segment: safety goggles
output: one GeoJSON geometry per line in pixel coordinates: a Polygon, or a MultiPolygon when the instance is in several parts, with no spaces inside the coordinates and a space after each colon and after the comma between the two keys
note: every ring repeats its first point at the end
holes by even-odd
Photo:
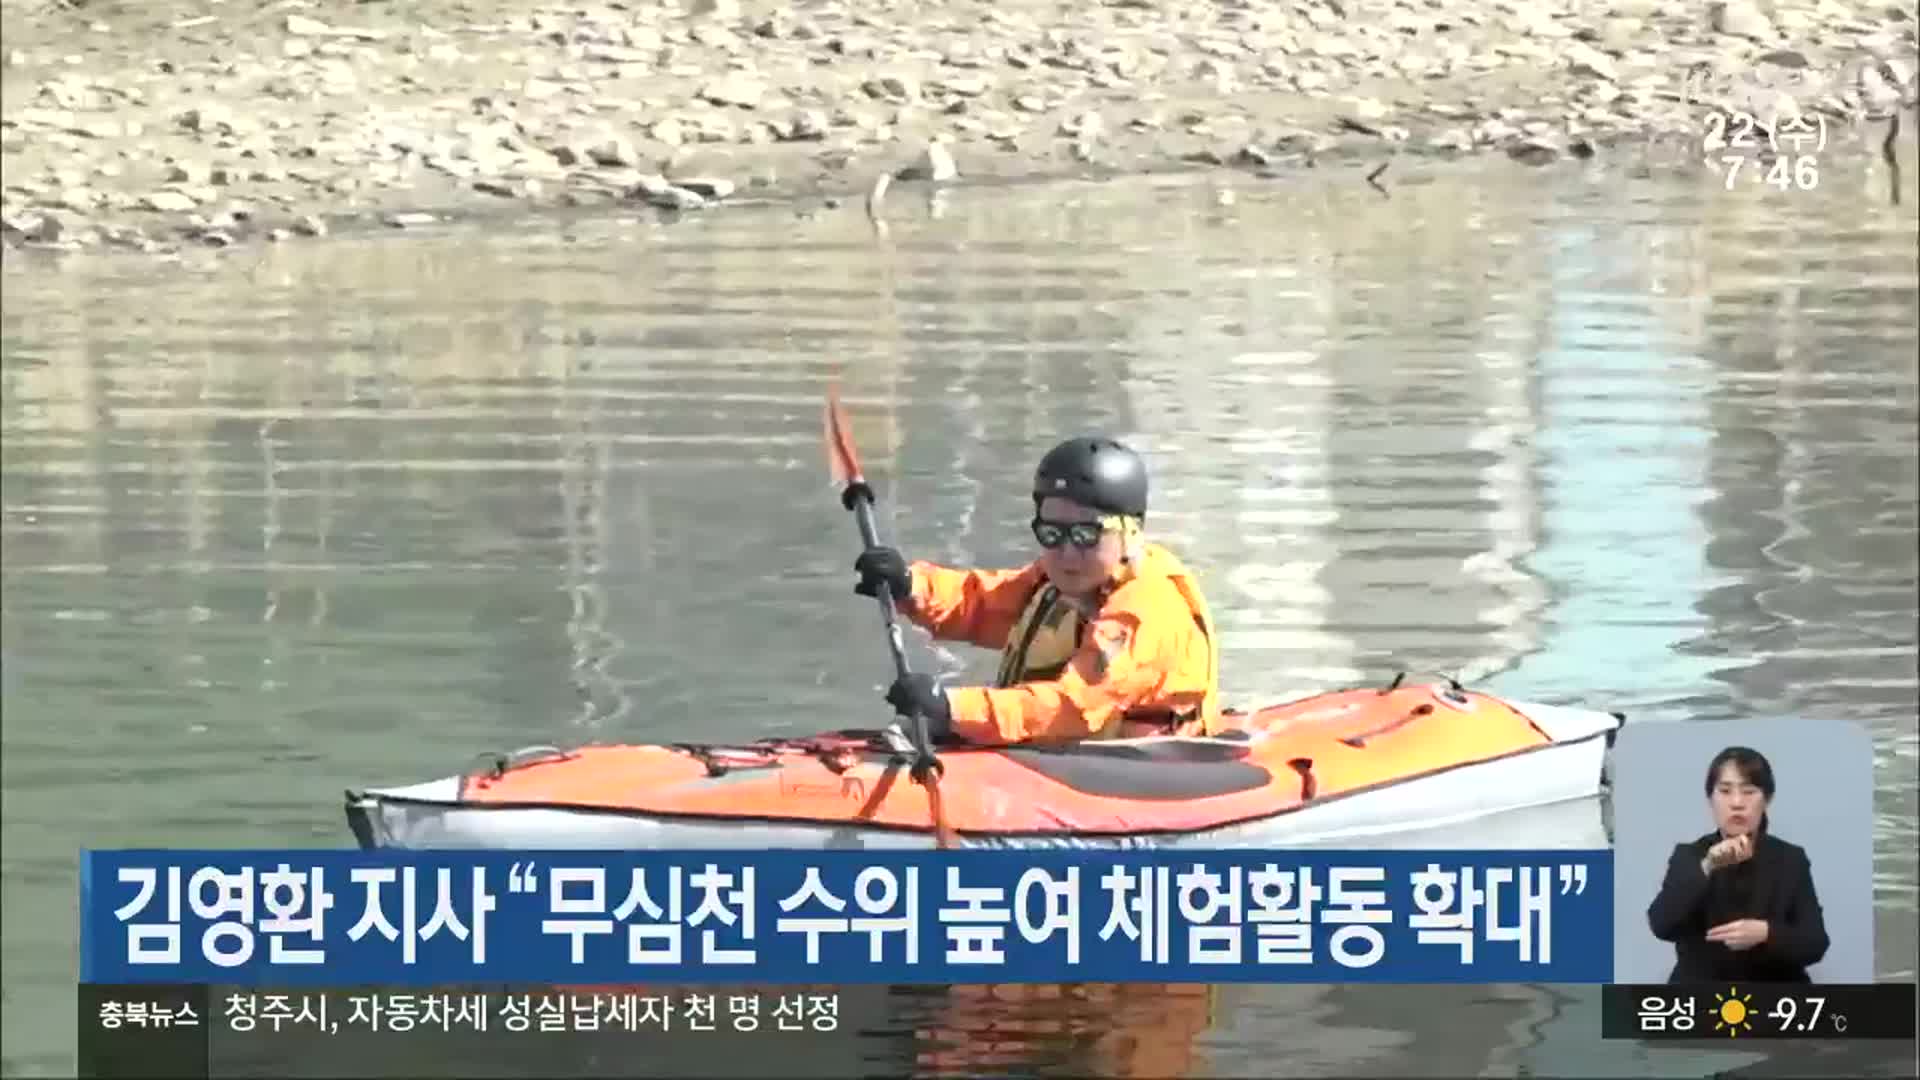
{"type": "Polygon", "coordinates": [[[1032,532],[1037,542],[1045,549],[1055,550],[1070,542],[1076,549],[1089,550],[1097,546],[1109,525],[1103,521],[1086,522],[1082,521],[1068,522],[1052,521],[1036,516],[1031,523],[1032,532]]]}

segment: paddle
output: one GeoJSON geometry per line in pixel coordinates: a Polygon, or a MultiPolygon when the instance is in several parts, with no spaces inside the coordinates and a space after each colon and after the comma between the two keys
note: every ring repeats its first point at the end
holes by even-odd
{"type": "MultiPolygon", "coordinates": [[[[825,415],[825,429],[829,467],[835,483],[841,487],[841,504],[854,514],[866,550],[879,546],[872,508],[876,496],[863,477],[836,385],[829,386],[825,415]]],[[[914,753],[913,778],[927,787],[937,847],[943,849],[951,847],[954,839],[945,819],[938,781],[944,767],[932,750],[924,716],[916,710],[908,717],[912,725],[911,745],[914,753]]],[[[876,592],[888,636],[888,643],[897,676],[904,677],[910,672],[890,586],[882,582],[876,592]]]]}

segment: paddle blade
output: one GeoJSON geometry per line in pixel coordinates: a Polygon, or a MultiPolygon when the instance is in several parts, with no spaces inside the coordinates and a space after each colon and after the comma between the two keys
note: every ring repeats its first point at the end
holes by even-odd
{"type": "Polygon", "coordinates": [[[843,487],[863,480],[846,415],[840,401],[837,383],[829,385],[824,421],[829,470],[836,485],[843,487]]]}

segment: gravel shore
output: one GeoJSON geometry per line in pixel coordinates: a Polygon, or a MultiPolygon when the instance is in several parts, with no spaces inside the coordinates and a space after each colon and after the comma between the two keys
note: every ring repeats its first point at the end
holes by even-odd
{"type": "Polygon", "coordinates": [[[1914,99],[1915,20],[1909,3],[1818,2],[1658,4],[1650,0],[1208,0],[881,0],[877,2],[710,0],[535,7],[496,0],[261,4],[229,0],[4,0],[1,233],[8,248],[173,250],[265,240],[295,242],[357,224],[397,228],[492,210],[625,204],[667,213],[714,212],[748,199],[866,197],[889,184],[1100,175],[1180,168],[1286,169],[1344,160],[1373,176],[1397,154],[1505,152],[1522,167],[1603,153],[1632,153],[1659,139],[1697,162],[1714,114],[1803,115],[1826,129],[1830,147],[1881,129],[1914,99]]]}

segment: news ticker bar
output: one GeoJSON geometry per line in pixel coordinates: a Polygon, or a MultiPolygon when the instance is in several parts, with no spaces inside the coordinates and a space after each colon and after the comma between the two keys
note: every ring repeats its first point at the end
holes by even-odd
{"type": "MultiPolygon", "coordinates": [[[[80,984],[78,999],[79,1076],[204,1078],[300,1076],[385,1077],[565,1076],[570,1077],[839,1077],[870,1072],[871,1050],[860,1043],[899,1027],[887,986],[648,986],[375,988],[265,988],[194,984],[80,984]]],[[[1602,1036],[1612,1040],[1912,1040],[1915,1036],[1915,985],[1908,983],[1816,985],[1609,985],[1602,988],[1602,1036]]]]}
{"type": "Polygon", "coordinates": [[[864,1073],[857,1032],[881,1025],[888,1012],[886,986],[748,986],[410,987],[283,988],[200,984],[82,984],[78,996],[78,1076],[124,1078],[415,1077],[697,1077],[706,1080],[774,1076],[835,1078],[864,1073]]]}
{"type": "Polygon", "coordinates": [[[1723,1041],[1764,1040],[1912,1040],[1916,1031],[1916,986],[1912,983],[1843,984],[1748,984],[1732,982],[1686,986],[1610,984],[1602,988],[1602,1037],[1610,1039],[1679,1040],[1710,1038],[1723,1041]]]}

